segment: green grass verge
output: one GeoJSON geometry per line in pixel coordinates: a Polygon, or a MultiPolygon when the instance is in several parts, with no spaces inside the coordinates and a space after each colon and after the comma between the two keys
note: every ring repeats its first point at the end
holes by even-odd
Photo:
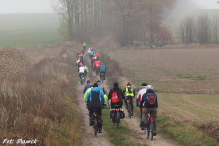
{"type": "Polygon", "coordinates": [[[196,128],[190,123],[174,122],[170,117],[166,116],[159,115],[157,119],[157,124],[159,129],[158,133],[164,134],[169,137],[176,140],[179,144],[191,146],[215,146],[219,144],[215,139],[211,138],[210,138],[204,133],[196,128]],[[163,126],[160,126],[158,125],[162,125],[163,126]]]}
{"type": "Polygon", "coordinates": [[[110,119],[109,108],[106,108],[102,110],[102,118],[104,119],[103,123],[103,127],[104,129],[107,133],[109,137],[111,143],[116,146],[145,146],[147,145],[145,145],[131,141],[130,138],[131,134],[131,130],[126,126],[125,125],[121,119],[121,123],[119,125],[119,129],[116,128],[116,126],[112,126],[112,120],[110,119]]]}
{"type": "MultiPolygon", "coordinates": [[[[185,123],[173,121],[170,116],[164,116],[159,113],[158,112],[157,122],[157,126],[158,126],[157,130],[158,134],[161,134],[166,136],[178,142],[179,144],[191,146],[214,146],[219,145],[219,142],[216,140],[207,136],[207,135],[198,129],[191,123],[185,123]]],[[[135,115],[138,117],[140,117],[140,112],[138,107],[135,107],[134,110],[135,115]]]]}
{"type": "Polygon", "coordinates": [[[205,75],[196,75],[184,74],[180,74],[178,75],[177,76],[177,77],[182,78],[184,78],[192,80],[208,80],[209,78],[205,75]]]}

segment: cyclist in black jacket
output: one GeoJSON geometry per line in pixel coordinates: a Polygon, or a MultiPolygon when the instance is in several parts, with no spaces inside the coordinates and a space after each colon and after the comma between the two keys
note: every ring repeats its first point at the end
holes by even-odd
{"type": "MultiPolygon", "coordinates": [[[[115,108],[115,105],[117,105],[116,108],[122,108],[123,104],[122,98],[122,94],[123,94],[121,89],[119,87],[117,82],[115,82],[112,89],[110,91],[108,95],[108,99],[109,101],[112,97],[113,92],[117,91],[116,92],[119,99],[119,101],[115,103],[112,102],[112,99],[111,102],[111,109],[115,108]]],[[[112,119],[112,125],[115,125],[115,119],[112,119]]]]}

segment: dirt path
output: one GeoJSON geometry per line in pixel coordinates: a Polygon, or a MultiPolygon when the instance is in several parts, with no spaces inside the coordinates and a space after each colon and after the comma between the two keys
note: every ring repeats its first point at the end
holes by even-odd
{"type": "MultiPolygon", "coordinates": [[[[178,146],[178,144],[172,140],[167,138],[164,138],[158,134],[159,135],[155,136],[153,141],[146,139],[146,135],[145,135],[144,131],[141,130],[139,126],[140,122],[140,118],[135,116],[135,114],[131,119],[126,115],[128,115],[127,111],[123,105],[123,108],[125,112],[126,118],[125,118],[121,121],[124,122],[127,127],[129,127],[132,131],[132,137],[130,137],[130,140],[136,142],[143,143],[141,144],[146,144],[148,146],[178,146]]],[[[103,40],[102,43],[97,45],[97,49],[102,49],[100,48],[109,42],[111,38],[107,38],[104,42],[103,40]]],[[[112,85],[107,85],[107,80],[105,81],[104,82],[104,86],[105,88],[108,92],[109,93],[110,88],[114,87],[112,85]]],[[[94,74],[93,74],[94,76],[96,75],[94,74]]],[[[136,108],[138,107],[133,107],[136,108]]]]}
{"type": "Polygon", "coordinates": [[[88,125],[89,121],[88,110],[87,111],[86,105],[83,99],[83,92],[82,94],[85,85],[78,85],[77,88],[78,96],[78,100],[80,111],[82,115],[84,121],[85,129],[83,136],[84,140],[84,146],[95,146],[99,145],[106,146],[111,146],[111,142],[110,144],[108,137],[106,133],[103,128],[103,130],[102,133],[97,133],[97,137],[95,137],[93,127],[88,125]]]}

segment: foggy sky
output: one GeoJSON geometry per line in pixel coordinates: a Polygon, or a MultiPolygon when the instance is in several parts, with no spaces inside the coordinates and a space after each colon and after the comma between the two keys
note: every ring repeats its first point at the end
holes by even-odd
{"type": "Polygon", "coordinates": [[[8,13],[53,13],[53,10],[50,5],[50,0],[0,0],[0,12],[1,14],[8,13]]]}
{"type": "MultiPolygon", "coordinates": [[[[0,14],[7,13],[52,13],[53,11],[50,5],[50,0],[0,0],[0,14]]],[[[211,9],[219,9],[219,4],[217,4],[217,2],[218,0],[190,0],[196,3],[198,5],[202,6],[202,8],[211,9]]]]}

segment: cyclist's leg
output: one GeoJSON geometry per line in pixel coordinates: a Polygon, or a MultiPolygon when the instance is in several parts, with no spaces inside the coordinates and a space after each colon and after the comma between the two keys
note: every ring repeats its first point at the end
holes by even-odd
{"type": "Polygon", "coordinates": [[[100,117],[101,123],[99,123],[99,133],[102,133],[102,125],[103,121],[101,116],[102,114],[102,108],[98,108],[97,113],[100,117]]]}
{"type": "Polygon", "coordinates": [[[127,97],[125,95],[124,99],[125,105],[127,109],[128,104],[127,106],[127,97]]]}
{"type": "MultiPolygon", "coordinates": [[[[140,126],[141,128],[144,128],[144,124],[145,126],[144,122],[146,121],[147,117],[148,109],[146,108],[145,107],[142,114],[142,118],[140,126]]],[[[144,129],[142,129],[142,130],[143,130],[144,129]]]]}
{"type": "Polygon", "coordinates": [[[92,120],[93,112],[93,108],[89,108],[89,125],[92,126],[93,125],[92,120]]]}
{"type": "Polygon", "coordinates": [[[157,108],[150,108],[151,112],[152,110],[151,115],[154,119],[154,130],[156,133],[156,124],[157,112],[157,108]]]}
{"type": "Polygon", "coordinates": [[[140,121],[142,118],[142,108],[138,108],[140,109],[140,121]]]}
{"type": "MultiPolygon", "coordinates": [[[[112,109],[116,108],[114,107],[114,103],[111,102],[111,109],[112,109]]],[[[112,125],[115,125],[115,120],[116,119],[112,118],[112,125]]],[[[113,113],[114,115],[116,114],[114,113],[113,113]]]]}

